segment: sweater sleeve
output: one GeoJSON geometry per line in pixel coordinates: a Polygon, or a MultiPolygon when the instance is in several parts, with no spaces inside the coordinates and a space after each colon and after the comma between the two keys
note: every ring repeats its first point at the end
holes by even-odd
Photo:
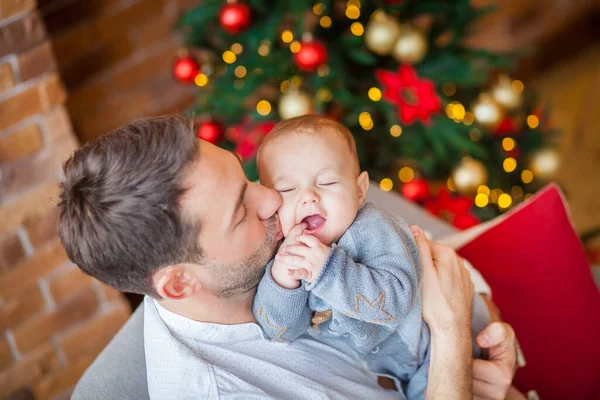
{"type": "Polygon", "coordinates": [[[334,311],[341,312],[350,317],[362,321],[394,328],[399,324],[402,318],[410,312],[420,291],[420,261],[416,244],[406,224],[401,220],[371,207],[363,209],[351,227],[340,241],[340,245],[334,245],[325,265],[320,274],[312,284],[305,285],[306,289],[329,304],[334,311]],[[356,249],[358,256],[353,259],[342,247],[348,248],[349,244],[356,249]]]}
{"type": "Polygon", "coordinates": [[[308,292],[302,287],[295,289],[287,289],[280,286],[274,281],[271,275],[272,261],[267,267],[265,274],[258,286],[253,305],[253,313],[257,322],[261,327],[268,337],[277,342],[289,342],[294,340],[307,331],[310,325],[312,314],[308,304],[308,292]]]}

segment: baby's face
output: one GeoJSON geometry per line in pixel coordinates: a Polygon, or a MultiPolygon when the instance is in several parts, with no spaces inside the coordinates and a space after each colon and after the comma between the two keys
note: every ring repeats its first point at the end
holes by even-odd
{"type": "Polygon", "coordinates": [[[338,240],[353,222],[360,206],[363,202],[368,183],[368,178],[366,172],[357,177],[357,168],[348,144],[334,134],[328,135],[299,134],[276,138],[263,149],[259,161],[259,170],[261,183],[276,190],[281,194],[283,201],[278,213],[285,237],[296,224],[305,221],[309,226],[303,233],[313,235],[326,245],[330,245],[338,240]]]}

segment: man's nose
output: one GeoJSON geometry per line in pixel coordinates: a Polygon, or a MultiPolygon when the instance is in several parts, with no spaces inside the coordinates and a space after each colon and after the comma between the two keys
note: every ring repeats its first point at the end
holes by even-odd
{"type": "Polygon", "coordinates": [[[280,207],[282,203],[281,197],[279,193],[273,189],[265,187],[257,184],[257,193],[256,200],[258,203],[257,212],[258,218],[262,220],[266,220],[272,217],[277,211],[280,207]]]}
{"type": "Polygon", "coordinates": [[[308,189],[304,189],[301,195],[301,200],[303,204],[318,203],[319,203],[320,199],[319,195],[316,192],[316,191],[310,188],[306,188],[308,189]]]}

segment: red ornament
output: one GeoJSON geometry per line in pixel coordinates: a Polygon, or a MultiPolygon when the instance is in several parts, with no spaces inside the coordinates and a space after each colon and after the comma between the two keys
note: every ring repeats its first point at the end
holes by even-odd
{"type": "Polygon", "coordinates": [[[238,154],[245,160],[253,158],[260,144],[264,138],[273,128],[277,123],[273,121],[265,121],[254,124],[247,121],[245,121],[240,124],[232,128],[232,134],[231,136],[236,138],[237,145],[235,151],[238,154]]]}
{"type": "Polygon", "coordinates": [[[506,136],[513,135],[517,133],[517,126],[515,122],[510,118],[506,116],[498,126],[494,132],[495,136],[501,137],[506,136]]]}
{"type": "Polygon", "coordinates": [[[321,65],[328,61],[328,52],[326,47],[322,42],[314,40],[309,41],[302,41],[300,50],[294,55],[294,60],[297,66],[302,70],[308,72],[313,72],[321,65]]]}
{"type": "Polygon", "coordinates": [[[429,186],[425,180],[421,179],[415,179],[410,182],[404,184],[401,190],[404,197],[411,200],[416,202],[424,200],[429,196],[429,186]]]}
{"type": "Polygon", "coordinates": [[[236,34],[241,32],[247,28],[251,23],[251,9],[245,4],[234,2],[228,2],[222,6],[219,15],[219,23],[224,30],[231,34],[236,34]]]}
{"type": "Polygon", "coordinates": [[[173,69],[173,73],[176,79],[183,83],[187,84],[192,83],[199,72],[199,65],[193,58],[189,57],[179,57],[175,62],[173,69]]]}
{"type": "Polygon", "coordinates": [[[473,199],[465,196],[453,196],[445,189],[441,189],[437,197],[434,198],[425,203],[425,208],[432,214],[440,217],[450,222],[456,227],[460,229],[466,229],[478,224],[481,221],[469,211],[473,208],[473,199]]]}
{"type": "Polygon", "coordinates": [[[219,143],[222,139],[224,134],[224,130],[222,125],[219,121],[211,120],[210,121],[202,122],[198,129],[198,137],[215,145],[219,143]]]}
{"type": "Polygon", "coordinates": [[[416,120],[420,120],[424,123],[430,123],[432,114],[440,112],[441,108],[441,102],[436,92],[432,81],[424,79],[419,79],[413,67],[409,65],[401,65],[396,73],[389,71],[378,69],[375,73],[377,78],[384,87],[383,97],[389,101],[397,105],[400,119],[405,124],[411,124],[416,120]]]}

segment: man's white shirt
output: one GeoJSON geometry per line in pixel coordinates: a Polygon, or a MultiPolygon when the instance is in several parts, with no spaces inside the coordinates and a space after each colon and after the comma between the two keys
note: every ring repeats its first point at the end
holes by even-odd
{"type": "Polygon", "coordinates": [[[259,326],[254,323],[226,325],[198,322],[168,311],[148,296],[144,301],[144,341],[149,394],[151,399],[209,399],[232,398],[257,399],[273,398],[292,399],[396,399],[404,397],[399,393],[378,387],[376,376],[367,371],[363,363],[335,349],[303,336],[288,345],[278,345],[266,341],[259,326]]]}

